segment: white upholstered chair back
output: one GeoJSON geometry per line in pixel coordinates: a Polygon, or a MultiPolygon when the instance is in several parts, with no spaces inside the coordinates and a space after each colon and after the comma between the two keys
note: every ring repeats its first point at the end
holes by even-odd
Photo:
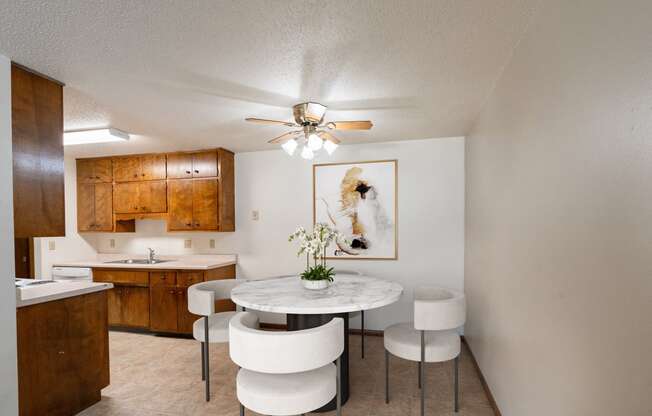
{"type": "Polygon", "coordinates": [[[193,285],[188,288],[188,310],[196,315],[209,316],[215,313],[215,300],[230,299],[232,289],[245,281],[241,279],[223,279],[198,283],[193,285]]]}
{"type": "Polygon", "coordinates": [[[277,331],[263,331],[255,328],[255,315],[248,312],[241,312],[232,318],[229,326],[230,354],[232,361],[241,367],[256,372],[276,374],[286,374],[295,373],[317,369],[335,361],[342,353],[344,349],[344,321],[340,318],[335,318],[328,323],[319,327],[304,330],[283,332],[277,331]]]}
{"type": "Polygon", "coordinates": [[[429,286],[415,288],[414,307],[414,327],[418,330],[443,330],[457,328],[464,324],[466,317],[466,311],[465,296],[462,292],[440,287],[429,286]]]}

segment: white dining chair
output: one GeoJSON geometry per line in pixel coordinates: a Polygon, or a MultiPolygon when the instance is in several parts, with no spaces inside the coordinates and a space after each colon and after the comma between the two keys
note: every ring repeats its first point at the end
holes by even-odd
{"type": "Polygon", "coordinates": [[[193,337],[201,343],[202,371],[202,378],[205,382],[205,395],[206,401],[210,401],[210,376],[209,343],[229,343],[229,321],[238,312],[232,311],[215,313],[215,300],[230,299],[232,289],[244,281],[240,279],[223,279],[197,283],[188,288],[188,310],[192,313],[203,317],[193,323],[193,337]]]}
{"type": "Polygon", "coordinates": [[[421,390],[421,415],[424,416],[425,390],[425,363],[432,362],[442,362],[454,359],[454,410],[458,413],[459,379],[459,356],[461,349],[461,338],[456,329],[464,324],[466,316],[465,296],[462,292],[438,287],[420,287],[415,289],[414,306],[414,321],[410,323],[403,323],[390,326],[384,330],[386,403],[389,403],[389,354],[408,360],[419,362],[419,386],[421,390]]]}
{"type": "MultiPolygon", "coordinates": [[[[361,321],[361,358],[364,359],[365,355],[365,323],[364,319],[365,315],[364,309],[360,311],[361,321]]],[[[349,270],[335,269],[336,274],[347,274],[361,276],[364,274],[362,272],[353,270],[349,270]]],[[[354,313],[350,313],[350,316],[354,316],[357,312],[352,312],[354,313]]]]}
{"type": "Polygon", "coordinates": [[[341,416],[341,385],[340,381],[341,357],[344,350],[344,319],[335,318],[322,326],[305,330],[281,332],[277,331],[263,331],[259,329],[255,316],[249,312],[241,312],[230,320],[230,355],[233,362],[241,367],[237,375],[236,384],[237,397],[240,404],[240,416],[244,415],[245,408],[261,414],[270,415],[292,415],[303,414],[320,408],[336,397],[336,415],[341,416]]]}

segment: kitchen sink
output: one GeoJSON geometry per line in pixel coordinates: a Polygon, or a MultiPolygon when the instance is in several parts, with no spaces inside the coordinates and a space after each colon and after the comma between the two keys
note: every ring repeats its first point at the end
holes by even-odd
{"type": "Polygon", "coordinates": [[[145,259],[127,259],[123,260],[118,260],[103,262],[106,264],[141,264],[145,265],[165,263],[167,262],[176,261],[174,260],[161,260],[157,259],[152,261],[145,259]]]}

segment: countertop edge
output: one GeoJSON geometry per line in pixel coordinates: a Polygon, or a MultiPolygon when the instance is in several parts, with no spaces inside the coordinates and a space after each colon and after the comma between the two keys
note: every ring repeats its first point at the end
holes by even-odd
{"type": "Polygon", "coordinates": [[[114,287],[112,283],[96,283],[95,285],[78,289],[74,289],[59,293],[51,294],[24,300],[17,298],[16,301],[16,308],[18,309],[24,307],[68,298],[108,290],[114,287]]]}
{"type": "Polygon", "coordinates": [[[205,265],[179,264],[161,263],[152,265],[142,264],[129,264],[113,263],[91,262],[62,262],[53,264],[53,267],[85,267],[95,269],[125,269],[148,270],[210,270],[233,265],[237,265],[237,260],[233,260],[217,263],[213,263],[205,265]]]}

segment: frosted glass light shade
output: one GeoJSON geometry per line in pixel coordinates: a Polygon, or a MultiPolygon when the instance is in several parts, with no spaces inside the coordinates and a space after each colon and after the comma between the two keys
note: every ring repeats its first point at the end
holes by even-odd
{"type": "Polygon", "coordinates": [[[298,146],[296,140],[292,139],[292,140],[287,141],[281,146],[285,152],[292,156],[298,146]]]}
{"type": "Polygon", "coordinates": [[[308,138],[308,145],[311,150],[316,151],[320,150],[321,149],[323,144],[323,140],[317,135],[315,134],[311,134],[308,138]]]}
{"type": "Polygon", "coordinates": [[[314,155],[313,151],[312,151],[308,145],[304,145],[302,149],[301,156],[303,158],[308,160],[313,159],[314,155]]]}
{"type": "Polygon", "coordinates": [[[335,143],[329,140],[325,140],[323,146],[324,148],[330,156],[337,148],[339,146],[335,143]]]}

